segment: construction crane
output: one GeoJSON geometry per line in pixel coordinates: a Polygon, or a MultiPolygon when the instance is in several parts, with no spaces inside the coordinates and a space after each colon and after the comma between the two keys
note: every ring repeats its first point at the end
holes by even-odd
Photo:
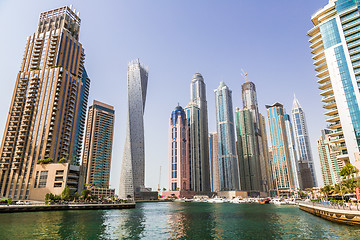
{"type": "Polygon", "coordinates": [[[242,76],[245,80],[245,82],[248,82],[247,75],[249,74],[246,72],[242,69],[241,68],[242,73],[241,74],[242,76]]]}

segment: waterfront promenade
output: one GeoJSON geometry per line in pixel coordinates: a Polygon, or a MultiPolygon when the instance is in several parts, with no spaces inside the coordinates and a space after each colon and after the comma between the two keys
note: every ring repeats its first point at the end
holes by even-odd
{"type": "Polygon", "coordinates": [[[0,213],[23,212],[46,211],[50,211],[73,210],[95,210],[118,209],[124,209],[135,208],[135,203],[109,203],[105,204],[97,203],[72,203],[68,204],[61,204],[47,205],[43,204],[27,205],[4,205],[0,206],[0,213]]]}
{"type": "Polygon", "coordinates": [[[347,206],[345,205],[341,206],[339,205],[323,204],[315,202],[303,202],[299,204],[299,208],[304,211],[308,212],[314,215],[331,221],[336,222],[342,223],[350,225],[360,225],[360,213],[359,208],[360,206],[356,205],[351,205],[347,206]]]}

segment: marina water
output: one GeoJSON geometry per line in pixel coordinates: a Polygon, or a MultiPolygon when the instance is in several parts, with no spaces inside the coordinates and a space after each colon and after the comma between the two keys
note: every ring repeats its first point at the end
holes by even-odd
{"type": "Polygon", "coordinates": [[[297,206],[277,206],[270,204],[264,205],[253,203],[234,204],[228,203],[211,204],[207,203],[193,203],[170,202],[166,203],[138,203],[136,209],[111,210],[52,211],[48,212],[11,213],[0,215],[0,239],[358,239],[360,235],[360,228],[330,222],[299,210],[297,206]]]}

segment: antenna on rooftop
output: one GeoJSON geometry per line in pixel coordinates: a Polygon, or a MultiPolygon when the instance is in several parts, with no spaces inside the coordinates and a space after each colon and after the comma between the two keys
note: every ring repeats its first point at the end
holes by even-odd
{"type": "Polygon", "coordinates": [[[248,73],[246,72],[242,69],[241,68],[242,73],[241,74],[242,76],[245,80],[245,82],[248,82],[248,78],[247,77],[248,73]]]}

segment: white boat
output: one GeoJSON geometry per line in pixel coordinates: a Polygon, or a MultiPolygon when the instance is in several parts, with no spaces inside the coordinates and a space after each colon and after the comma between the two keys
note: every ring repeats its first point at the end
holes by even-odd
{"type": "Polygon", "coordinates": [[[296,199],[285,199],[286,204],[289,205],[296,205],[297,204],[295,200],[296,199]]]}
{"type": "Polygon", "coordinates": [[[224,203],[224,199],[217,197],[213,198],[212,198],[207,201],[210,203],[224,203]]]}
{"type": "Polygon", "coordinates": [[[287,203],[281,199],[277,198],[275,198],[271,200],[270,203],[277,205],[284,205],[287,203]]]}
{"type": "Polygon", "coordinates": [[[243,199],[241,199],[238,197],[235,198],[229,201],[232,203],[244,203],[247,201],[243,199]]]}

